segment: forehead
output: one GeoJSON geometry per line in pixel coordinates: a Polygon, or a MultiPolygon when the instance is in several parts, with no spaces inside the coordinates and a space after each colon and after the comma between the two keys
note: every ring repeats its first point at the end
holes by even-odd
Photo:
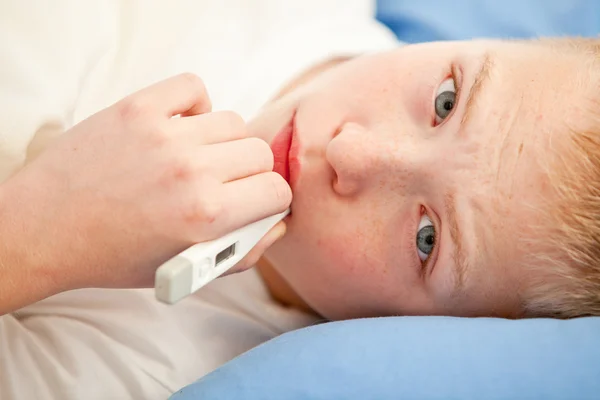
{"type": "MultiPolygon", "coordinates": [[[[526,43],[508,43],[491,46],[486,50],[492,61],[489,77],[473,106],[470,121],[460,133],[464,148],[470,148],[474,167],[466,171],[454,181],[462,195],[462,217],[469,243],[473,244],[470,249],[472,267],[467,280],[468,295],[479,294],[494,302],[501,296],[505,302],[518,302],[518,287],[526,281],[527,271],[525,267],[534,249],[533,244],[544,232],[544,213],[551,202],[552,192],[547,173],[560,146],[568,132],[567,123],[576,109],[580,91],[577,85],[577,59],[566,54],[563,58],[553,47],[526,43]]],[[[473,84],[466,75],[467,85],[473,84]]]]}
{"type": "MultiPolygon", "coordinates": [[[[547,161],[555,155],[557,149],[554,144],[563,142],[578,113],[578,108],[583,100],[583,91],[580,83],[581,73],[581,57],[574,56],[572,52],[562,53],[553,46],[526,42],[512,43],[498,43],[485,52],[489,65],[487,76],[474,85],[479,86],[475,100],[470,104],[469,121],[464,120],[468,110],[464,110],[459,133],[468,142],[477,142],[482,148],[483,155],[487,158],[488,170],[495,174],[495,180],[501,192],[507,189],[502,183],[509,184],[511,189],[519,189],[514,180],[524,174],[535,179],[548,168],[547,161]]],[[[473,86],[474,68],[467,68],[466,86],[473,86]]]]}

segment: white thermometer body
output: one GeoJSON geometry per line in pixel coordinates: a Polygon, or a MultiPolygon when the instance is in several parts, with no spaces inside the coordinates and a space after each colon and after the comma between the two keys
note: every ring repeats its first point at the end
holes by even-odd
{"type": "Polygon", "coordinates": [[[289,209],[282,213],[274,215],[250,224],[214,240],[194,245],[167,261],[158,268],[155,275],[155,293],[158,300],[168,304],[173,304],[196,291],[224,273],[239,262],[259,241],[270,229],[289,214],[289,209]]]}

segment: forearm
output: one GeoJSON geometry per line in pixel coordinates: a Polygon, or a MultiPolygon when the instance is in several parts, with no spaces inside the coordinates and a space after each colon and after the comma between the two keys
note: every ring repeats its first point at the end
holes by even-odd
{"type": "Polygon", "coordinates": [[[10,182],[0,185],[0,315],[8,313],[52,295],[61,291],[54,263],[49,258],[50,254],[44,254],[42,242],[51,239],[42,237],[34,238],[36,231],[34,217],[30,212],[31,208],[27,203],[21,187],[10,182]]]}

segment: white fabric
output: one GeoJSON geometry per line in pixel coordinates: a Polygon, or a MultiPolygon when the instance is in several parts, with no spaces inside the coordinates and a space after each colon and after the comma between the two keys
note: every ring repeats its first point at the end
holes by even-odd
{"type": "MultiPolygon", "coordinates": [[[[358,0],[121,0],[86,1],[76,0],[18,0],[0,2],[0,183],[72,125],[137,89],[179,72],[192,71],[204,79],[216,109],[233,109],[248,118],[288,80],[306,68],[329,57],[387,49],[396,44],[392,34],[373,21],[373,2],[358,0]]],[[[252,271],[219,280],[172,308],[155,302],[152,290],[81,290],[59,295],[0,318],[0,399],[161,399],[235,356],[283,332],[315,322],[313,318],[273,303],[257,273],[252,271]]]]}
{"type": "Polygon", "coordinates": [[[217,280],[187,299],[171,307],[156,302],[152,290],[130,290],[114,291],[98,289],[89,289],[63,293],[2,318],[0,322],[0,399],[28,399],[162,399],[241,353],[284,332],[312,324],[316,321],[313,317],[274,303],[269,296],[260,277],[253,269],[244,273],[217,280]]]}

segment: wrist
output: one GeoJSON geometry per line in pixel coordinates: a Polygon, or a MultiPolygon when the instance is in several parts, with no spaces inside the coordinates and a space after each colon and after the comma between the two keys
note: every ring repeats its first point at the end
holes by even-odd
{"type": "Polygon", "coordinates": [[[58,264],[52,260],[51,253],[45,250],[51,248],[48,238],[43,236],[39,225],[40,219],[36,217],[35,211],[40,212],[31,201],[41,198],[30,190],[31,186],[25,186],[13,178],[0,186],[0,275],[2,279],[0,283],[0,315],[28,305],[62,291],[66,290],[60,279],[60,273],[57,269],[58,264]]]}

